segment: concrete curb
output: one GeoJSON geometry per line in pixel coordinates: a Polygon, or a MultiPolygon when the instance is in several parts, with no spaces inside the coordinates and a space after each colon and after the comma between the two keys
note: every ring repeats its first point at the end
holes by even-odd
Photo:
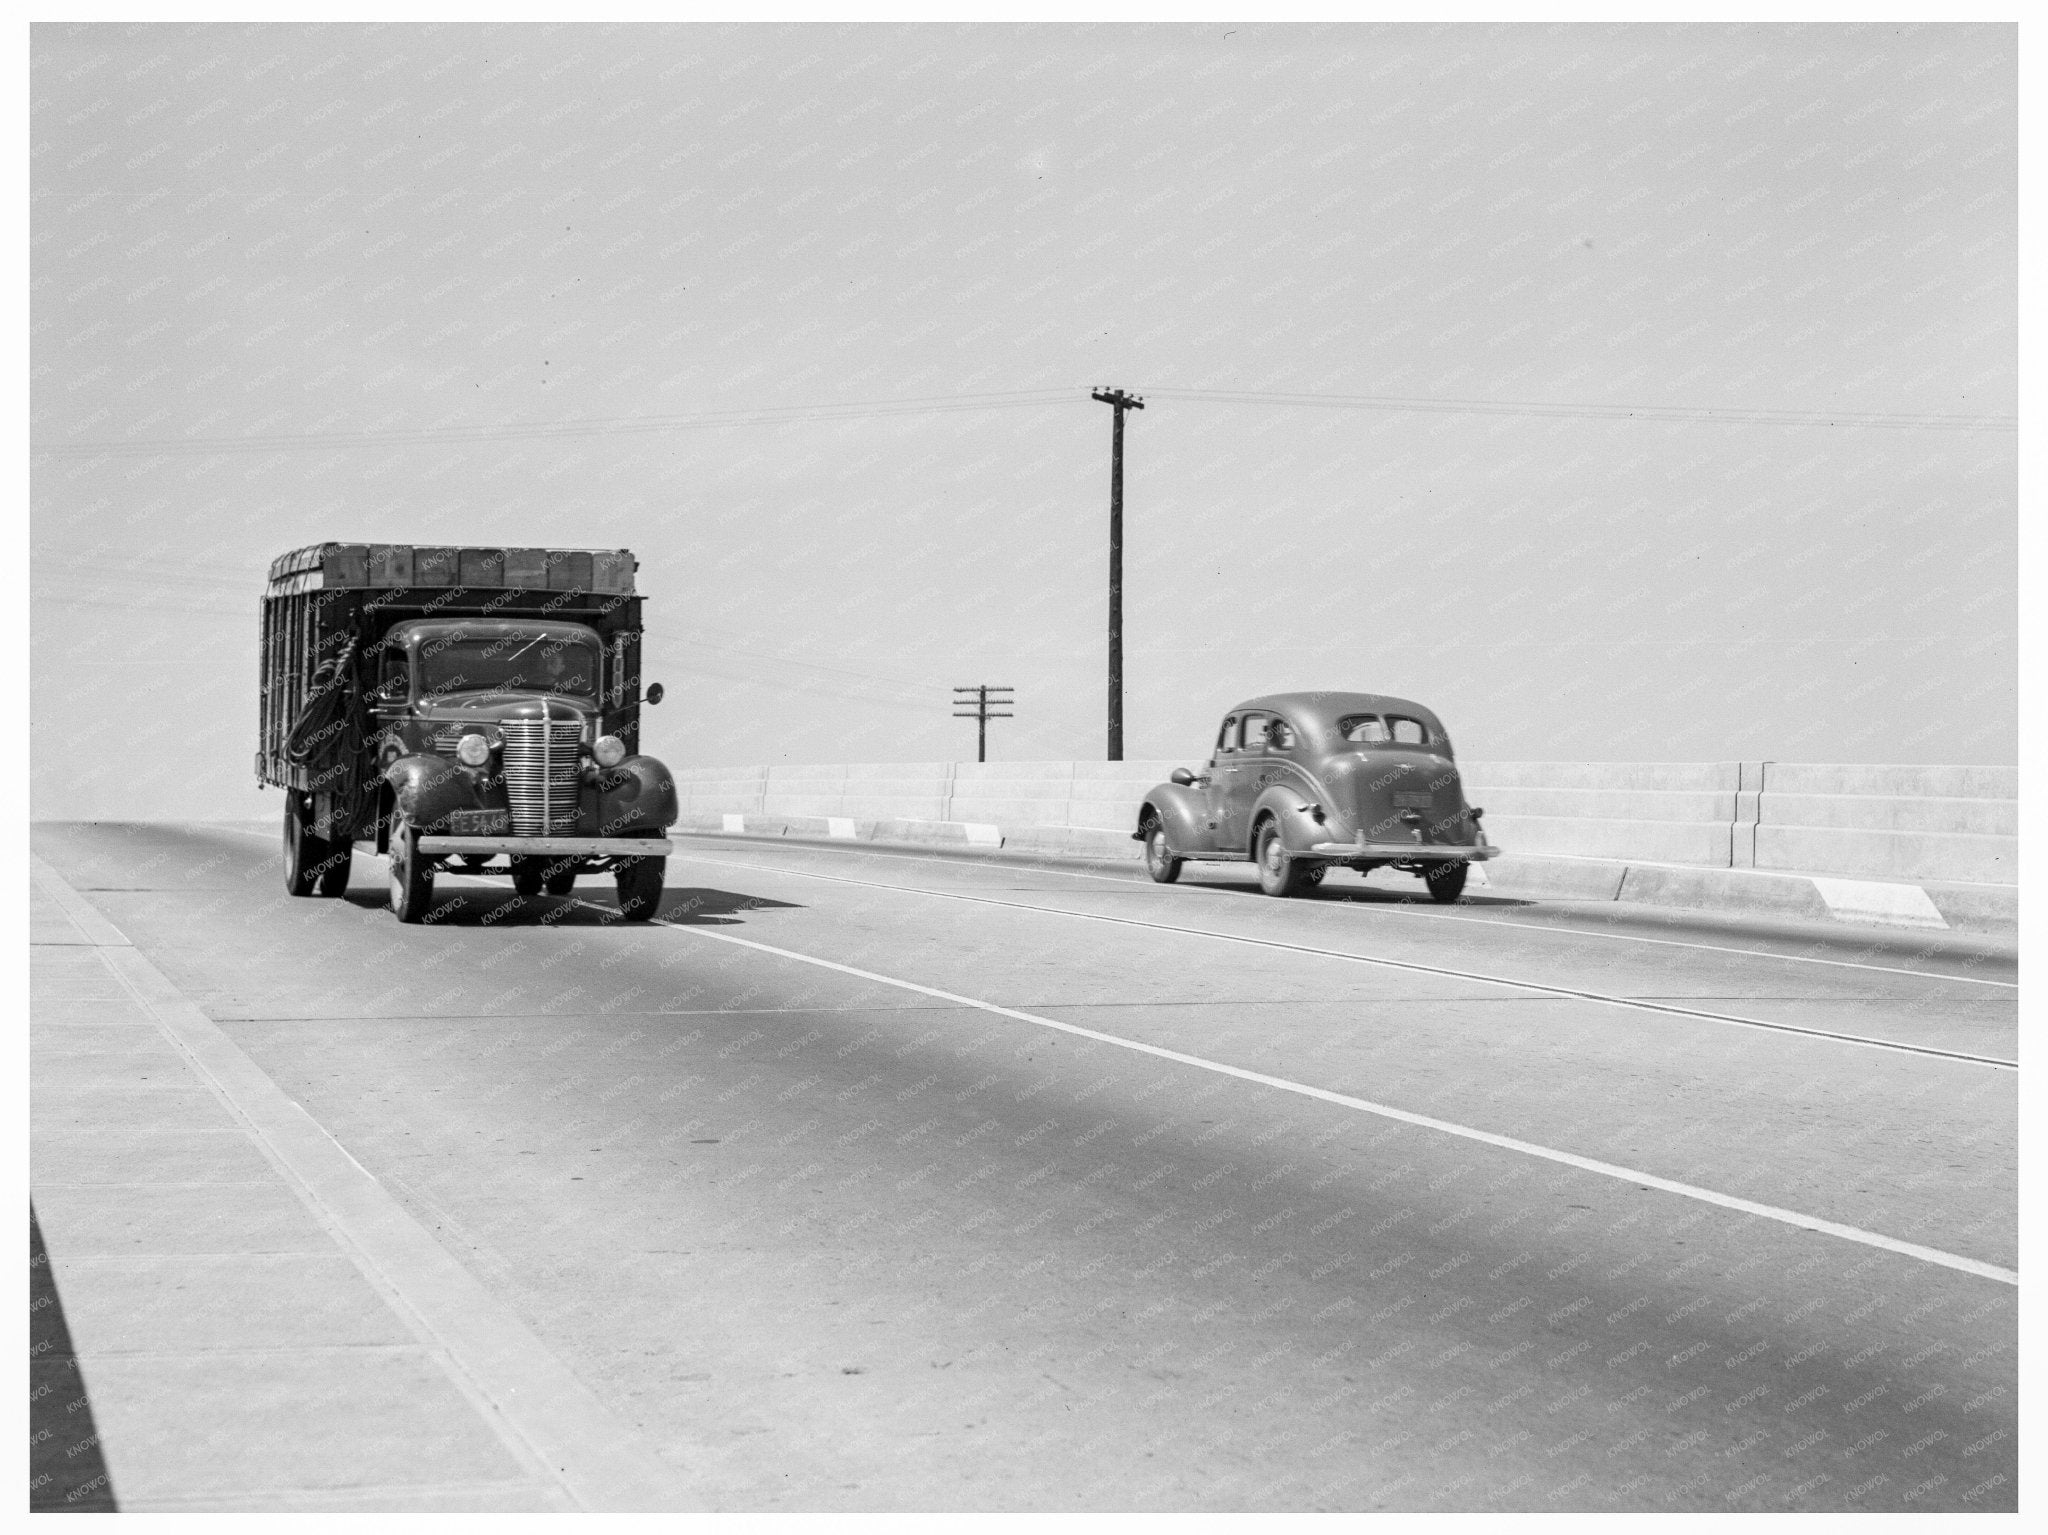
{"type": "MultiPolygon", "coordinates": [[[[1868,926],[1955,930],[2006,936],[2017,930],[2018,887],[1967,883],[1895,883],[1733,867],[1728,868],[1511,852],[1483,866],[1483,885],[1503,895],[1676,907],[1868,926]]],[[[1043,826],[1004,827],[980,823],[730,813],[688,812],[677,821],[678,831],[769,838],[824,839],[906,847],[948,847],[968,852],[1122,864],[1141,863],[1143,851],[1127,832],[1098,828],[1043,826]]]]}

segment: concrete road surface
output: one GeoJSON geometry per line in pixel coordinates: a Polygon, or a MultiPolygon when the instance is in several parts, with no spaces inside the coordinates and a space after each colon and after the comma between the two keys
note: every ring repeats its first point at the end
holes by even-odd
{"type": "MultiPolygon", "coordinates": [[[[35,1200],[113,1479],[154,1506],[574,1506],[633,1479],[713,1509],[2010,1509],[2016,1506],[2016,966],[1988,943],[1476,899],[1452,909],[1397,901],[1416,881],[1337,874],[1305,901],[1260,896],[1242,870],[1199,865],[1172,888],[1130,873],[708,837],[679,839],[660,926],[617,922],[610,883],[521,904],[504,881],[443,877],[430,923],[404,928],[386,910],[383,860],[362,853],[346,900],[289,900],[271,835],[248,828],[41,825],[33,842],[78,932],[170,1044],[143,1082],[135,1029],[102,1047],[86,996],[39,1020],[39,1082],[35,1200]],[[382,1306],[291,1367],[308,1388],[364,1351],[413,1349],[461,1475],[331,1465],[283,1474],[224,1435],[166,1425],[150,1362],[193,1328],[190,1269],[125,1253],[158,1197],[129,1173],[92,1185],[91,1150],[143,1103],[205,1107],[250,1140],[331,1244],[269,1281],[241,1237],[206,1255],[215,1290],[340,1315],[330,1270],[382,1306]],[[158,1318],[155,1345],[122,1334],[135,1307],[158,1318]]],[[[235,1370],[238,1306],[214,1306],[207,1368],[235,1370]]],[[[298,1432],[347,1438],[356,1398],[337,1397],[298,1432]]],[[[311,1412],[280,1387],[265,1412],[311,1412]]]]}

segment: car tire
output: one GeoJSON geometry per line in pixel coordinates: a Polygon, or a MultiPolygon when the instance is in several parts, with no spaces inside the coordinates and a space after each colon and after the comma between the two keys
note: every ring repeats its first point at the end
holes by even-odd
{"type": "Polygon", "coordinates": [[[649,922],[657,915],[661,903],[665,879],[665,857],[646,857],[632,859],[618,864],[615,876],[619,910],[626,921],[649,922]]]}
{"type": "Polygon", "coordinates": [[[544,881],[544,862],[536,857],[514,856],[510,861],[512,884],[517,895],[524,899],[534,899],[542,893],[544,881]]]}
{"type": "Polygon", "coordinates": [[[311,832],[300,794],[287,790],[284,813],[283,838],[283,863],[285,887],[290,896],[302,898],[314,896],[317,887],[319,863],[329,854],[326,842],[311,832]]]}
{"type": "Polygon", "coordinates": [[[545,875],[543,885],[547,894],[558,897],[565,897],[571,895],[575,887],[578,871],[577,865],[572,862],[567,867],[558,869],[545,875]]]}
{"type": "Polygon", "coordinates": [[[1157,819],[1146,821],[1144,829],[1144,858],[1148,874],[1155,883],[1168,884],[1176,882],[1181,876],[1185,860],[1173,855],[1166,841],[1163,827],[1157,819]]]}
{"type": "Polygon", "coordinates": [[[419,833],[399,811],[392,818],[389,837],[390,890],[392,911],[401,923],[415,924],[424,920],[433,897],[434,875],[418,850],[419,833]]]}
{"type": "Polygon", "coordinates": [[[1255,843],[1255,860],[1261,889],[1268,895],[1285,898],[1299,895],[1314,887],[1310,872],[1318,867],[1313,861],[1288,857],[1277,823],[1269,820],[1261,824],[1255,843]]]}
{"type": "Polygon", "coordinates": [[[1469,872],[1469,863],[1462,861],[1440,863],[1424,873],[1424,879],[1432,900],[1441,904],[1451,904],[1459,900],[1465,888],[1469,872]]]}

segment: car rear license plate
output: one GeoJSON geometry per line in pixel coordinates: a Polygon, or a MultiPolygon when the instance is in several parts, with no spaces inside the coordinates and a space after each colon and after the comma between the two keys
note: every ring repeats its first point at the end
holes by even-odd
{"type": "Polygon", "coordinates": [[[1428,809],[1432,807],[1434,797],[1428,792],[1403,791],[1393,794],[1393,803],[1396,809],[1428,809]]]}
{"type": "Polygon", "coordinates": [[[454,835],[503,835],[509,832],[509,812],[494,810],[458,810],[450,814],[450,832],[454,835]]]}

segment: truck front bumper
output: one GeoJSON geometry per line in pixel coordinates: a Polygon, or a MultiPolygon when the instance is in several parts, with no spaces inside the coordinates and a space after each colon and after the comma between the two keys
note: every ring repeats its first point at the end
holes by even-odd
{"type": "Polygon", "coordinates": [[[1502,850],[1491,845],[1461,846],[1407,842],[1366,843],[1362,842],[1328,842],[1312,844],[1306,851],[1309,855],[1342,859],[1368,858],[1407,861],[1485,861],[1499,856],[1502,850]]]}
{"type": "Polygon", "coordinates": [[[664,856],[672,852],[672,845],[666,837],[482,836],[421,834],[417,845],[422,855],[491,854],[545,856],[602,856],[625,857],[664,856]]]}

